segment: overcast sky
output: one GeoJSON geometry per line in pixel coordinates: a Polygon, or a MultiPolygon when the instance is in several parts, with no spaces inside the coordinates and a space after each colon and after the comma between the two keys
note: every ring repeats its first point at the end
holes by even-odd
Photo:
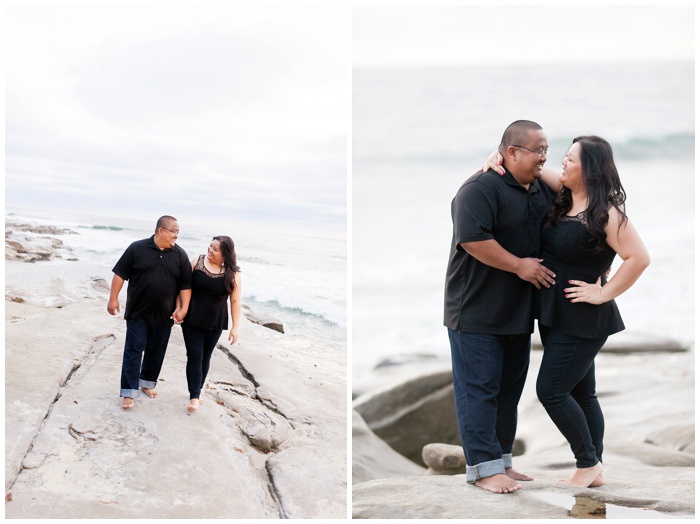
{"type": "Polygon", "coordinates": [[[573,6],[541,5],[460,5],[456,6],[356,6],[353,11],[353,63],[354,67],[441,66],[514,63],[521,64],[639,61],[694,60],[694,32],[695,14],[693,5],[655,6],[630,5],[626,6],[581,5],[573,6]]]}
{"type": "Polygon", "coordinates": [[[148,218],[162,214],[220,216],[261,223],[281,222],[291,227],[331,229],[344,235],[346,215],[346,157],[349,105],[349,9],[340,7],[285,7],[85,6],[8,6],[5,11],[6,173],[6,205],[101,211],[110,216],[127,213],[148,218]]]}
{"type": "Polygon", "coordinates": [[[349,56],[356,67],[431,66],[510,62],[539,64],[566,61],[694,60],[694,8],[690,6],[353,6],[351,40],[348,7],[161,6],[5,6],[6,205],[99,211],[113,215],[127,213],[146,218],[165,213],[183,216],[223,213],[237,220],[345,230],[350,87],[349,56]]]}

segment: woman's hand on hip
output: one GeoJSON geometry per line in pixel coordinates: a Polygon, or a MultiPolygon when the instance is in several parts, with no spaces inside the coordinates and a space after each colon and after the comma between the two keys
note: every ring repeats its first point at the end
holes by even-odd
{"type": "Polygon", "coordinates": [[[599,305],[607,301],[602,294],[603,287],[597,284],[590,284],[583,281],[573,280],[568,281],[573,287],[564,288],[565,297],[573,303],[581,302],[599,305]]]}

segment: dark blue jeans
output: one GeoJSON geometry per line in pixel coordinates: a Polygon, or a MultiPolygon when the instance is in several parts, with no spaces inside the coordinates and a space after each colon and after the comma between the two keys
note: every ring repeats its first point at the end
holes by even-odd
{"type": "Polygon", "coordinates": [[[209,370],[211,357],[214,349],[222,333],[221,330],[210,331],[185,323],[181,325],[187,352],[187,358],[186,373],[190,398],[191,399],[199,398],[205,382],[209,370]]]}
{"type": "Polygon", "coordinates": [[[120,397],[137,398],[140,394],[140,388],[155,388],[161,370],[171,331],[172,326],[153,326],[142,320],[134,319],[126,319],[127,328],[122,366],[120,397]]]}
{"type": "Polygon", "coordinates": [[[594,358],[608,338],[585,339],[567,335],[540,325],[540,331],[544,349],[544,354],[537,380],[537,395],[552,420],[569,443],[576,459],[576,468],[584,468],[591,467],[602,461],[604,425],[604,417],[596,395],[596,386],[594,358]]]}
{"type": "Polygon", "coordinates": [[[529,364],[530,344],[530,334],[514,335],[495,335],[472,333],[463,333],[448,329],[451,348],[454,387],[457,415],[462,444],[467,462],[467,482],[472,483],[479,479],[505,472],[506,468],[512,467],[512,450],[517,424],[517,407],[524,386],[529,364]]]}

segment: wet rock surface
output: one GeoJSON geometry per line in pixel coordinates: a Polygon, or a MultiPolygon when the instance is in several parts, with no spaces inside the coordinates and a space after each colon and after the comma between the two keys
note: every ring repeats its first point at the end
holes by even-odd
{"type": "MultiPolygon", "coordinates": [[[[606,419],[604,463],[606,484],[596,488],[578,488],[560,484],[558,480],[568,478],[575,469],[573,455],[568,444],[551,421],[536,397],[534,387],[542,353],[533,350],[529,373],[519,410],[519,422],[513,461],[515,469],[532,475],[535,481],[521,483],[523,488],[511,494],[492,494],[467,483],[463,470],[464,456],[460,445],[448,441],[454,437],[441,426],[445,412],[441,409],[420,410],[446,386],[449,362],[445,361],[442,373],[433,364],[421,375],[414,369],[394,370],[392,382],[357,396],[353,404],[358,414],[368,416],[367,429],[376,438],[390,427],[394,428],[384,444],[410,438],[413,433],[422,444],[421,463],[429,466],[428,471],[413,472],[387,469],[395,457],[385,461],[380,454],[370,454],[379,446],[364,434],[357,438],[353,430],[353,477],[352,518],[510,518],[550,519],[556,518],[693,518],[695,509],[694,404],[694,347],[677,352],[677,345],[653,340],[656,351],[647,351],[647,343],[639,351],[603,352],[596,359],[597,391],[606,419]],[[423,424],[415,431],[406,422],[415,410],[420,413],[414,420],[423,424]],[[356,463],[356,457],[373,457],[356,463]],[[355,469],[363,474],[355,479],[355,469]],[[373,424],[379,428],[375,436],[373,424]],[[437,420],[429,418],[434,412],[437,420]]],[[[414,455],[414,446],[391,446],[407,458],[414,455]]],[[[361,426],[361,421],[353,420],[353,428],[361,426]]]]}

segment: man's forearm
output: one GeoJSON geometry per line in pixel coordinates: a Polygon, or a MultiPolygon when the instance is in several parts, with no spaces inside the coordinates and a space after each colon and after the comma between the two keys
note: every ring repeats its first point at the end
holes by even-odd
{"type": "Polygon", "coordinates": [[[528,257],[521,258],[514,255],[501,246],[496,240],[492,239],[483,241],[463,243],[460,244],[468,254],[483,263],[500,270],[516,274],[521,279],[530,282],[539,289],[541,286],[548,287],[554,283],[555,274],[547,268],[541,264],[541,260],[536,258],[528,257]]]}
{"type": "Polygon", "coordinates": [[[125,281],[124,279],[115,274],[114,273],[110,289],[110,300],[117,300],[122,288],[125,281]]]}
{"type": "Polygon", "coordinates": [[[483,241],[461,243],[462,248],[469,254],[484,264],[495,268],[501,270],[513,273],[517,273],[520,258],[514,255],[501,246],[497,241],[492,239],[483,241]]]}

